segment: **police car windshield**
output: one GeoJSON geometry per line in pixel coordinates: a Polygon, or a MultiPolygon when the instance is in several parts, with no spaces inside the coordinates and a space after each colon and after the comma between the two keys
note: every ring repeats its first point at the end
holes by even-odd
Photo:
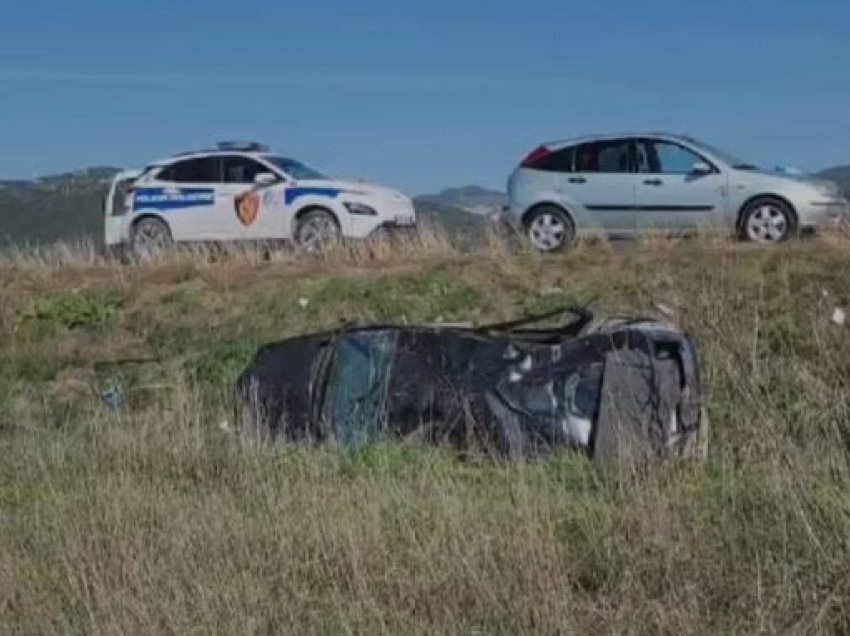
{"type": "Polygon", "coordinates": [[[296,180],[328,180],[327,176],[293,159],[277,156],[266,156],[265,159],[291,177],[296,180]]]}

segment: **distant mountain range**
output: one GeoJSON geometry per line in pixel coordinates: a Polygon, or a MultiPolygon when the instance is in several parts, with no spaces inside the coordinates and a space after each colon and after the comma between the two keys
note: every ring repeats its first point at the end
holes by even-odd
{"type": "Polygon", "coordinates": [[[446,189],[437,194],[420,196],[415,199],[418,206],[429,207],[438,210],[462,211],[479,216],[490,217],[499,212],[503,206],[509,202],[505,193],[491,190],[478,186],[466,186],[466,187],[446,189]]]}
{"type": "Polygon", "coordinates": [[[110,167],[94,167],[74,172],[47,176],[31,180],[0,180],[0,242],[43,242],[87,236],[99,237],[102,230],[102,205],[112,177],[118,170],[110,167]]]}
{"type": "MultiPolygon", "coordinates": [[[[31,180],[0,180],[0,243],[46,242],[84,237],[100,238],[102,230],[102,204],[111,179],[118,169],[111,167],[92,167],[73,172],[47,176],[31,180]]],[[[415,204],[421,217],[443,225],[450,230],[466,236],[479,235],[507,202],[506,194],[477,186],[446,189],[438,193],[415,197],[415,204]]],[[[850,196],[850,165],[834,167],[817,175],[835,182],[850,196]]]]}

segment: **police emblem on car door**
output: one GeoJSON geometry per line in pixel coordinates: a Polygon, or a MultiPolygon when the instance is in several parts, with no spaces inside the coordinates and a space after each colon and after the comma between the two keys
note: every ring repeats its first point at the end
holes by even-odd
{"type": "Polygon", "coordinates": [[[246,227],[251,226],[256,220],[259,214],[261,206],[261,198],[259,193],[254,188],[233,198],[237,219],[246,227]]]}
{"type": "Polygon", "coordinates": [[[219,189],[222,211],[232,225],[231,238],[240,239],[270,239],[279,237],[283,227],[283,218],[275,213],[273,193],[278,190],[276,183],[257,183],[257,175],[270,172],[269,168],[250,157],[236,156],[223,156],[224,183],[219,189]]]}

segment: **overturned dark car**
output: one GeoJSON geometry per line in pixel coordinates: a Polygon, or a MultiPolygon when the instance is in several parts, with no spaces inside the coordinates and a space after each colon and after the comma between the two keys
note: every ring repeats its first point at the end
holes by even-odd
{"type": "Polygon", "coordinates": [[[450,446],[465,453],[489,453],[510,457],[526,457],[571,449],[579,450],[602,462],[618,462],[628,458],[701,457],[705,452],[706,428],[696,347],[686,333],[668,322],[651,319],[597,319],[585,309],[571,308],[510,323],[475,328],[439,325],[407,326],[346,326],[335,331],[299,337],[263,347],[236,383],[236,422],[244,438],[255,441],[330,442],[351,446],[385,440],[409,440],[450,446]],[[556,317],[563,317],[563,324],[553,327],[539,326],[556,317]]]}

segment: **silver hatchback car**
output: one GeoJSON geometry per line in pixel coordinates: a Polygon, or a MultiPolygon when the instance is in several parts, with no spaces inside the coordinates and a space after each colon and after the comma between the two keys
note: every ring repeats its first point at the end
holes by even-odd
{"type": "Polygon", "coordinates": [[[848,217],[848,202],[832,182],[765,171],[687,136],[666,134],[624,134],[588,137],[542,145],[528,155],[510,177],[508,222],[525,233],[538,250],[549,252],[564,248],[578,235],[603,233],[612,236],[630,236],[647,229],[678,232],[705,229],[727,229],[752,242],[776,243],[825,223],[836,223],[848,217]]]}

